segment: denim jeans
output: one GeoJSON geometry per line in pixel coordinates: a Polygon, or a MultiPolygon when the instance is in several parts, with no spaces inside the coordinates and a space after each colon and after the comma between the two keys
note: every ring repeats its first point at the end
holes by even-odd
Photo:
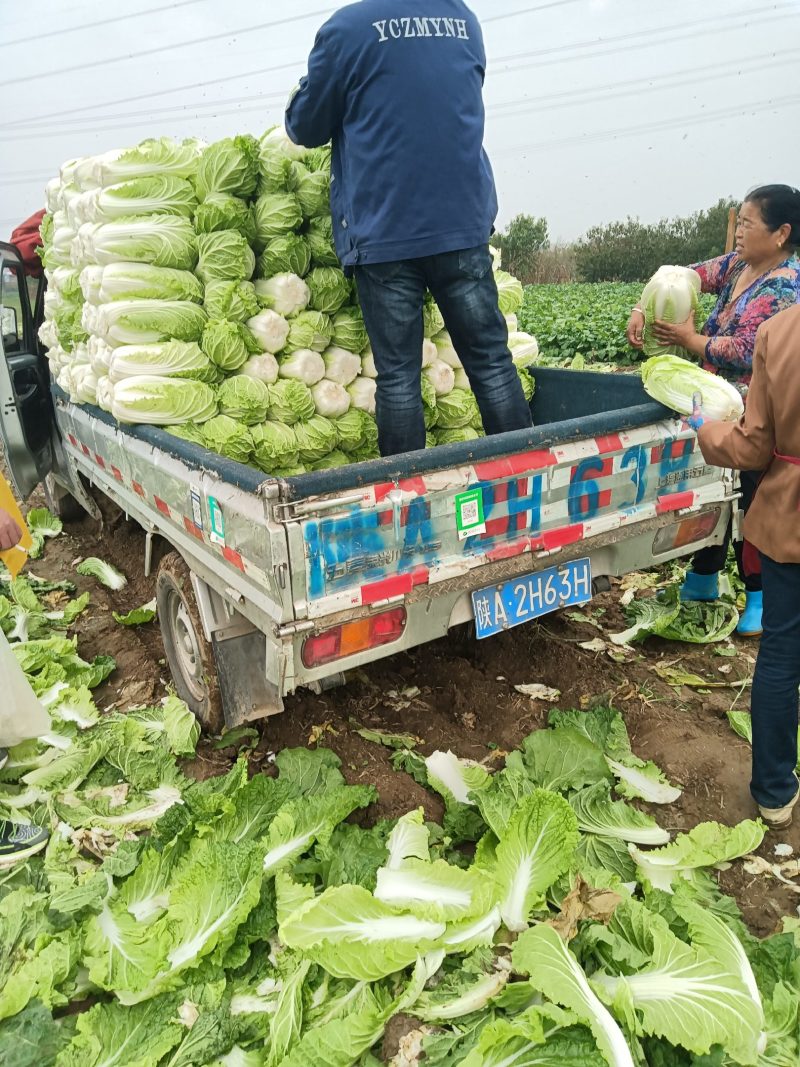
{"type": "Polygon", "coordinates": [[[500,311],[489,246],[479,247],[402,261],[358,266],[355,273],[361,307],[372,347],[378,376],[376,401],[380,453],[384,456],[425,448],[425,429],[420,384],[423,338],[423,306],[426,290],[430,290],[442,313],[446,326],[476,396],[486,434],[495,434],[532,426],[532,416],[509,352],[506,321],[500,311]]]}
{"type": "Polygon", "coordinates": [[[752,687],[751,704],[753,739],[753,767],[751,791],[757,803],[770,808],[782,807],[792,799],[798,787],[795,771],[798,749],[798,688],[800,684],[800,563],[780,564],[761,554],[764,598],[763,631],[752,687]]]}
{"type": "MultiPolygon", "coordinates": [[[[698,551],[693,557],[692,570],[701,575],[716,574],[724,570],[732,537],[732,523],[729,523],[723,543],[719,545],[710,545],[698,551]]],[[[741,496],[739,506],[745,515],[751,505],[763,472],[740,471],[741,496]]],[[[743,541],[736,541],[734,545],[739,574],[748,592],[760,591],[762,587],[761,575],[749,575],[745,573],[743,562],[743,541]]]]}

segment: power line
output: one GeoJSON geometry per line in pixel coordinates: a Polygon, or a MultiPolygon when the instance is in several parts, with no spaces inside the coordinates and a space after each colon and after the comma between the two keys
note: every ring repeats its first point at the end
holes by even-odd
{"type": "MultiPolygon", "coordinates": [[[[486,110],[498,118],[508,118],[542,110],[555,110],[590,102],[624,98],[639,93],[706,83],[720,78],[752,73],[775,66],[793,65],[800,50],[796,48],[780,54],[768,53],[743,59],[740,65],[734,60],[704,68],[705,72],[700,76],[691,68],[673,72],[660,78],[632,79],[622,82],[613,82],[578,90],[565,90],[526,100],[515,100],[488,106],[486,110]]],[[[43,137],[52,138],[69,134],[93,134],[105,130],[122,129],[151,122],[155,115],[179,113],[175,117],[189,123],[208,116],[197,114],[180,114],[201,109],[212,112],[212,116],[242,114],[260,110],[271,101],[286,99],[286,94],[281,92],[255,97],[251,95],[220,100],[178,105],[160,109],[131,112],[113,117],[124,121],[96,124],[96,117],[87,117],[78,121],[94,123],[88,128],[66,128],[11,131],[6,134],[6,140],[37,140],[43,137]]]]}
{"type": "Polygon", "coordinates": [[[623,137],[660,132],[735,118],[790,106],[800,103],[800,93],[790,96],[757,103],[747,106],[743,111],[740,106],[692,116],[685,116],[638,125],[573,136],[493,151],[492,158],[553,148],[592,143],[623,137]]]}
{"type": "MultiPolygon", "coordinates": [[[[800,11],[780,7],[775,4],[768,4],[757,8],[753,7],[729,13],[724,24],[720,25],[718,19],[706,18],[682,23],[676,31],[665,30],[666,36],[657,29],[647,28],[599,40],[597,39],[517,53],[497,58],[491,61],[495,64],[508,63],[545,57],[565,52],[603,47],[595,55],[610,54],[624,49],[607,49],[605,45],[629,42],[635,42],[644,37],[644,43],[635,47],[660,45],[696,36],[684,31],[705,28],[714,28],[716,32],[725,32],[742,28],[730,24],[731,20],[738,19],[749,20],[756,16],[772,12],[779,18],[799,16],[800,11]]],[[[493,71],[493,76],[513,72],[513,71],[493,71]]],[[[575,60],[584,57],[574,56],[575,60]]]]}
{"type": "Polygon", "coordinates": [[[166,94],[216,86],[241,79],[284,70],[297,68],[298,63],[288,63],[282,65],[247,71],[188,84],[168,89],[160,89],[111,101],[97,101],[90,104],[68,108],[33,118],[12,120],[6,123],[0,123],[0,130],[21,127],[28,129],[40,123],[66,116],[73,116],[78,112],[92,111],[112,105],[138,102],[147,99],[160,98],[166,94]]]}
{"type": "MultiPolygon", "coordinates": [[[[112,105],[137,102],[162,96],[166,93],[189,91],[265,74],[298,69],[306,60],[298,61],[234,74],[130,96],[112,101],[100,101],[52,112],[33,118],[11,120],[0,124],[0,129],[24,128],[30,129],[41,123],[66,116],[75,117],[77,112],[95,111],[112,105]]],[[[645,29],[607,38],[603,41],[595,39],[489,59],[490,65],[515,62],[521,59],[534,59],[584,49],[596,48],[595,53],[583,55],[569,55],[557,62],[571,62],[631,50],[627,48],[609,49],[607,45],[646,38],[643,43],[632,47],[649,46],[664,43],[666,38],[657,35],[657,30],[645,29]]],[[[721,31],[739,28],[727,23],[719,27],[717,19],[702,19],[682,24],[680,32],[666,39],[666,44],[693,37],[683,31],[711,25],[721,31]]],[[[760,7],[740,10],[729,15],[727,19],[748,18],[776,10],[777,4],[768,4],[760,7]]],[[[493,76],[514,72],[522,68],[524,64],[509,70],[494,71],[493,76]]],[[[781,14],[799,14],[782,8],[781,14]]],[[[544,67],[553,63],[541,63],[544,67]]]]}
{"type": "MultiPolygon", "coordinates": [[[[62,133],[91,133],[103,130],[123,128],[130,121],[130,125],[138,125],[136,120],[142,118],[150,120],[159,115],[178,118],[194,118],[181,114],[187,111],[218,109],[227,105],[238,104],[249,105],[256,102],[283,101],[288,100],[288,91],[283,91],[255,96],[251,93],[245,96],[202,101],[172,105],[167,107],[126,112],[104,116],[87,116],[75,119],[74,124],[66,122],[60,123],[57,129],[49,129],[33,124],[33,133],[30,125],[10,130],[4,135],[8,139],[24,139],[56,136],[62,133]],[[86,127],[86,122],[92,125],[86,127]]],[[[0,136],[5,132],[0,127],[0,136]]]]}
{"type": "MultiPolygon", "coordinates": [[[[25,79],[26,84],[31,81],[119,63],[150,56],[210,42],[217,42],[222,38],[235,37],[244,34],[251,34],[259,30],[268,29],[328,14],[331,8],[323,11],[316,11],[259,24],[253,24],[222,33],[216,33],[127,54],[120,56],[106,57],[66,67],[26,74],[25,79]]],[[[18,84],[19,78],[0,82],[0,87],[18,84]]]]}
{"type": "Polygon", "coordinates": [[[115,16],[58,30],[51,30],[38,33],[34,35],[0,42],[0,47],[30,43],[37,43],[44,39],[89,29],[94,30],[100,27],[132,19],[155,14],[156,15],[169,11],[206,2],[209,0],[180,0],[180,2],[174,3],[127,14],[115,16]]]}
{"type": "Polygon", "coordinates": [[[614,82],[578,90],[566,90],[523,101],[513,101],[489,106],[486,110],[497,118],[508,118],[540,110],[555,110],[597,100],[601,102],[656,91],[706,83],[726,77],[732,77],[755,73],[778,66],[795,65],[800,48],[795,48],[780,54],[770,53],[745,59],[739,67],[734,60],[704,68],[704,73],[699,75],[691,68],[654,78],[642,79],[632,79],[622,82],[614,82]],[[745,64],[750,64],[750,68],[745,70],[745,64]]]}
{"type": "Polygon", "coordinates": [[[559,8],[583,1],[581,0],[550,0],[550,2],[545,3],[508,13],[495,15],[479,19],[482,25],[541,11],[554,8],[559,8]]]}

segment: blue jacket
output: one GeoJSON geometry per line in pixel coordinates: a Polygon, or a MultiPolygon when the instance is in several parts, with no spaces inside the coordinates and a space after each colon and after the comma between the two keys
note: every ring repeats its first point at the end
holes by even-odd
{"type": "Polygon", "coordinates": [[[477,18],[461,0],[361,0],[337,11],[319,30],[308,64],[308,71],[286,108],[286,130],[293,141],[311,148],[333,141],[331,202],[336,248],[343,266],[401,260],[473,247],[488,242],[498,210],[491,165],[483,149],[484,115],[482,92],[486,61],[481,29],[477,18]]]}

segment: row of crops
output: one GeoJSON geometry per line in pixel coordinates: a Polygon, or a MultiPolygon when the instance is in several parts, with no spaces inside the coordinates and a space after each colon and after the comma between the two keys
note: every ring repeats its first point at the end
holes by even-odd
{"type": "MultiPolygon", "coordinates": [[[[630,365],[642,358],[640,353],[627,344],[626,327],[631,309],[641,298],[642,283],[573,283],[529,286],[525,289],[524,302],[518,314],[519,328],[535,336],[539,344],[540,362],[570,363],[577,357],[588,364],[595,363],[630,365]]],[[[714,296],[702,296],[701,307],[706,317],[713,306],[714,296]]]]}

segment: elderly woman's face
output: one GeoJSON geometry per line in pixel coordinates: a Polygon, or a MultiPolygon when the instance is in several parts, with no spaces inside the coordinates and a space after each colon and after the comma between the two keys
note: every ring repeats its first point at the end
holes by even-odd
{"type": "Polygon", "coordinates": [[[736,231],[736,249],[745,261],[757,263],[775,257],[783,234],[770,230],[765,223],[758,203],[746,201],[742,204],[738,215],[736,231]]]}

